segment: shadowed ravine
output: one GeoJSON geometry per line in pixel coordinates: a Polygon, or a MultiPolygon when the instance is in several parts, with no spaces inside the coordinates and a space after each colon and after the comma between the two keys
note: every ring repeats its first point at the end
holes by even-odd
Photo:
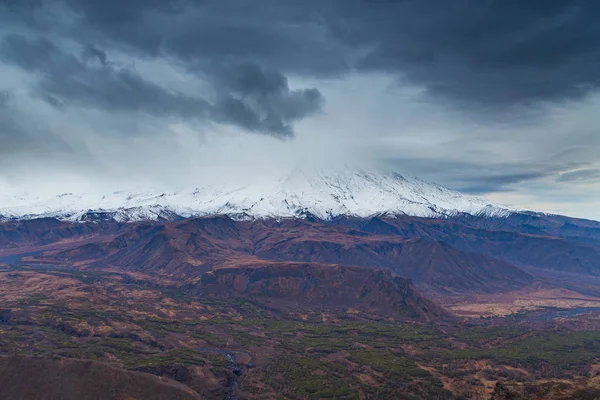
{"type": "MultiPolygon", "coordinates": [[[[244,373],[243,369],[237,362],[234,353],[222,349],[216,348],[199,348],[198,350],[201,352],[214,353],[224,355],[228,363],[230,370],[232,373],[228,380],[228,382],[225,395],[224,400],[235,400],[239,399],[235,396],[235,392],[239,384],[239,377],[244,373]]],[[[250,365],[254,365],[253,357],[250,353],[246,353],[251,357],[250,365]]]]}

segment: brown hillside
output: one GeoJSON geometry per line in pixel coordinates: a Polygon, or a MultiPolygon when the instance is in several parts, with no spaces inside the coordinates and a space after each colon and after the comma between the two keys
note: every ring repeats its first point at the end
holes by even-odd
{"type": "Polygon", "coordinates": [[[272,264],[230,268],[219,268],[204,274],[195,289],[201,292],[228,298],[235,297],[244,297],[259,301],[270,307],[281,309],[300,308],[347,309],[355,309],[382,316],[405,317],[432,320],[449,315],[445,311],[419,295],[415,290],[410,279],[393,277],[388,270],[375,270],[357,267],[349,267],[301,263],[272,263],[272,264]]]}
{"type": "Polygon", "coordinates": [[[174,381],[148,374],[121,370],[103,363],[84,360],[80,360],[56,358],[39,358],[19,356],[0,357],[0,398],[14,400],[154,400],[200,400],[200,396],[185,386],[174,381]]]}
{"type": "Polygon", "coordinates": [[[82,263],[96,268],[115,267],[181,279],[192,279],[220,265],[234,266],[238,259],[270,260],[366,267],[374,269],[384,268],[411,279],[418,285],[443,291],[498,292],[520,288],[532,282],[532,276],[511,264],[483,254],[453,247],[444,242],[427,239],[402,237],[397,234],[364,232],[347,226],[293,219],[278,221],[271,220],[235,221],[223,215],[161,224],[132,223],[124,233],[118,232],[111,236],[100,236],[99,240],[82,245],[46,251],[36,257],[46,263],[82,263]]]}

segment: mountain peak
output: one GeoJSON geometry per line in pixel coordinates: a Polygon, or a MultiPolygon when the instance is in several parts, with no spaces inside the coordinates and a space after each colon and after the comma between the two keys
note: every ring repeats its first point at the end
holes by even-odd
{"type": "Polygon", "coordinates": [[[60,219],[81,220],[92,214],[124,221],[151,219],[168,219],[206,215],[223,214],[253,218],[275,217],[280,218],[312,215],[323,220],[343,215],[365,217],[381,214],[407,215],[425,217],[451,216],[461,213],[476,215],[501,216],[511,213],[508,209],[490,204],[481,198],[465,195],[425,181],[394,172],[375,169],[353,168],[346,165],[341,168],[296,168],[289,171],[278,171],[269,176],[263,175],[247,179],[232,178],[227,181],[214,181],[192,189],[173,191],[117,191],[109,193],[62,193],[54,196],[38,197],[25,195],[8,197],[0,201],[0,214],[6,218],[34,218],[44,216],[56,217],[60,219]]]}

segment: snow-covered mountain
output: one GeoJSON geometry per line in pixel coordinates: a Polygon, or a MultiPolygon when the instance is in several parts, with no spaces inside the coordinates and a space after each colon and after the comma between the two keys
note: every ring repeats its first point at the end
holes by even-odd
{"type": "Polygon", "coordinates": [[[60,219],[81,221],[97,218],[113,218],[120,221],[167,219],[218,214],[228,214],[238,218],[295,217],[310,215],[324,219],[342,215],[365,217],[385,213],[429,217],[450,216],[460,213],[491,216],[505,216],[511,213],[510,209],[490,204],[483,199],[466,195],[414,178],[406,177],[396,173],[345,167],[337,170],[327,169],[297,169],[272,178],[261,177],[245,182],[235,182],[230,181],[204,185],[193,189],[170,192],[136,191],[120,191],[103,194],[68,193],[43,197],[38,196],[5,194],[0,197],[0,216],[5,219],[27,219],[43,217],[55,217],[60,219]]]}

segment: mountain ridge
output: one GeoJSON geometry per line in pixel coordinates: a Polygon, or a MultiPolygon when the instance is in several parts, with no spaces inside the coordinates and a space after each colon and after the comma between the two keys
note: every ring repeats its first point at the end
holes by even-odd
{"type": "Polygon", "coordinates": [[[82,194],[66,193],[43,197],[20,195],[0,199],[0,219],[31,219],[45,217],[82,222],[97,219],[112,219],[119,222],[150,220],[174,220],[193,217],[224,214],[240,219],[255,218],[292,218],[312,216],[325,220],[344,215],[364,218],[379,215],[408,215],[422,217],[445,217],[466,214],[477,216],[501,217],[510,215],[513,211],[505,207],[491,204],[483,199],[450,190],[438,185],[389,171],[345,168],[335,170],[312,169],[296,170],[273,177],[261,176],[250,182],[237,181],[219,182],[191,189],[167,192],[121,191],[102,194],[82,194]]]}

